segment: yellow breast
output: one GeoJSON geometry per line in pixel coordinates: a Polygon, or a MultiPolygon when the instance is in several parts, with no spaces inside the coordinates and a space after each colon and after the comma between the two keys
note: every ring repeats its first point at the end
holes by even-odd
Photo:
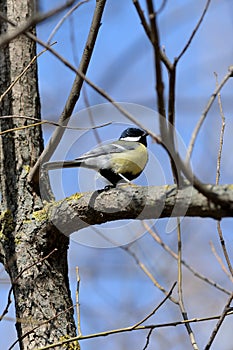
{"type": "Polygon", "coordinates": [[[125,151],[124,153],[114,154],[114,156],[112,160],[114,163],[114,169],[116,173],[120,173],[122,174],[127,173],[131,173],[132,175],[136,175],[141,173],[145,167],[147,163],[148,159],[148,154],[147,149],[143,144],[136,142],[135,141],[136,147],[134,150],[125,151]]]}

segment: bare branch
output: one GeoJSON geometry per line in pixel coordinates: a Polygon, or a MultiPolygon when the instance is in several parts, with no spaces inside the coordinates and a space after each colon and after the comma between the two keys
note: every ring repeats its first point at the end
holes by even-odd
{"type": "Polygon", "coordinates": [[[143,349],[144,350],[146,350],[150,342],[150,338],[152,334],[153,330],[154,329],[150,329],[147,336],[146,341],[146,343],[143,349]]]}
{"type": "MultiPolygon", "coordinates": [[[[225,127],[225,116],[224,116],[222,104],[220,92],[218,94],[218,103],[222,122],[220,136],[219,145],[219,149],[217,161],[216,179],[216,183],[218,186],[220,177],[221,160],[223,144],[224,135],[225,127]]],[[[218,221],[217,224],[217,229],[220,241],[224,255],[226,261],[232,278],[233,278],[233,270],[229,255],[225,244],[225,240],[224,239],[220,221],[218,221]]],[[[218,78],[216,73],[215,72],[216,80],[216,87],[218,87],[218,78]]]]}
{"type": "MultiPolygon", "coordinates": [[[[45,350],[57,347],[61,347],[62,345],[70,343],[74,341],[79,340],[91,339],[99,337],[105,337],[109,335],[123,333],[132,331],[132,327],[128,327],[124,328],[121,328],[102,332],[98,333],[85,335],[80,337],[79,336],[71,338],[68,340],[63,341],[48,345],[35,350],[45,350]]],[[[133,331],[161,328],[169,327],[173,327],[178,325],[182,325],[186,323],[195,323],[208,321],[216,319],[220,319],[221,315],[217,315],[215,316],[200,318],[195,318],[187,320],[188,321],[184,320],[167,323],[143,326],[141,325],[134,329],[133,331]]],[[[227,311],[226,316],[231,315],[233,314],[233,311],[227,311]]]]}
{"type": "MultiPolygon", "coordinates": [[[[219,184],[220,175],[221,159],[222,153],[223,143],[225,128],[225,117],[223,111],[223,109],[221,99],[221,95],[219,91],[218,93],[218,102],[220,113],[222,123],[221,128],[219,144],[219,149],[217,161],[216,180],[215,184],[219,184]]],[[[218,86],[218,80],[217,73],[215,73],[216,81],[216,89],[218,86]]]]}
{"type": "Polygon", "coordinates": [[[168,0],[163,0],[158,10],[157,11],[157,15],[161,13],[164,9],[166,5],[167,1],[168,0]]]}
{"type": "Polygon", "coordinates": [[[165,107],[164,94],[164,83],[162,75],[162,68],[160,56],[160,41],[159,30],[158,30],[156,14],[154,9],[153,0],[146,0],[149,17],[150,23],[150,28],[151,34],[150,39],[153,46],[154,51],[155,71],[156,89],[157,97],[158,111],[160,116],[160,132],[162,140],[166,143],[167,135],[167,126],[165,121],[166,117],[165,107]]]}
{"type": "MultiPolygon", "coordinates": [[[[209,202],[209,200],[190,186],[185,187],[177,190],[177,186],[173,185],[146,187],[125,185],[107,191],[82,193],[78,193],[57,202],[48,203],[42,211],[43,215],[49,215],[45,222],[51,223],[59,228],[64,234],[68,235],[75,231],[94,224],[100,224],[106,222],[123,219],[135,219],[142,220],[146,219],[183,216],[188,216],[211,217],[217,219],[221,217],[233,217],[233,211],[231,207],[227,210],[209,202]],[[177,198],[179,198],[180,205],[177,205],[177,198]],[[176,209],[174,213],[174,205],[176,205],[176,209]]],[[[231,185],[213,186],[213,191],[215,191],[216,195],[224,193],[226,200],[233,203],[233,190],[231,185]]]]}
{"type": "Polygon", "coordinates": [[[219,264],[221,268],[226,275],[231,281],[232,283],[233,281],[232,275],[228,272],[228,271],[222,260],[222,259],[217,252],[212,241],[210,241],[210,245],[211,249],[219,264]]]}
{"type": "MultiPolygon", "coordinates": [[[[178,302],[175,298],[171,296],[172,291],[174,288],[176,284],[177,283],[174,283],[172,289],[168,292],[154,277],[148,269],[138,258],[128,247],[123,246],[119,247],[124,250],[134,259],[137,264],[141,269],[150,279],[156,287],[166,295],[165,301],[168,297],[173,303],[178,304],[178,302]]],[[[140,323],[140,324],[144,322],[145,321],[141,322],[140,323]]]]}
{"type": "Polygon", "coordinates": [[[145,32],[151,42],[151,30],[149,26],[145,17],[144,12],[141,7],[138,1],[139,0],[133,0],[133,3],[135,7],[139,17],[141,21],[141,23],[145,31],[145,32]]]}
{"type": "Polygon", "coordinates": [[[227,265],[231,275],[231,280],[233,280],[233,270],[229,255],[225,244],[225,240],[224,239],[220,221],[218,219],[217,224],[217,229],[221,245],[224,255],[227,265]]]}
{"type": "MultiPolygon", "coordinates": [[[[203,20],[205,15],[207,11],[211,0],[207,0],[207,1],[202,14],[188,41],[187,43],[177,58],[174,59],[174,64],[170,66],[169,73],[169,90],[168,113],[168,119],[169,123],[170,123],[168,127],[169,135],[169,139],[171,143],[171,145],[175,153],[174,131],[173,127],[175,124],[175,93],[176,71],[176,67],[178,62],[182,56],[183,56],[190,45],[203,20]]],[[[177,169],[177,165],[174,161],[173,157],[171,157],[171,166],[175,182],[179,185],[181,183],[182,185],[182,180],[179,167],[177,169]]]]}
{"type": "Polygon", "coordinates": [[[227,302],[222,313],[221,317],[220,317],[218,322],[217,322],[216,326],[213,331],[210,338],[208,343],[205,348],[205,350],[209,350],[220,328],[226,316],[229,311],[229,308],[231,311],[230,305],[232,301],[233,297],[233,293],[232,293],[227,302]]]}
{"type": "MultiPolygon", "coordinates": [[[[10,33],[6,33],[5,35],[2,35],[0,42],[0,47],[4,46],[10,42],[18,36],[25,33],[26,32],[32,27],[40,23],[64,10],[70,6],[76,1],[74,0],[68,0],[62,5],[44,14],[38,13],[37,12],[34,16],[30,17],[28,21],[17,28],[14,32],[10,33]]],[[[6,20],[5,16],[1,13],[0,12],[0,17],[3,21],[7,21],[6,20]]]]}
{"type": "MultiPolygon", "coordinates": [[[[113,99],[102,89],[95,84],[89,79],[85,76],[85,74],[78,69],[77,69],[67,60],[59,54],[47,44],[39,39],[35,36],[30,33],[25,33],[25,35],[39,44],[44,47],[63,63],[65,65],[75,73],[78,75],[90,86],[98,93],[108,101],[120,112],[136,125],[140,128],[145,130],[158,144],[161,144],[166,150],[166,147],[162,142],[161,138],[146,127],[136,119],[135,120],[134,116],[125,109],[113,99]]],[[[14,23],[6,18],[3,19],[7,21],[14,25],[14,23]]],[[[29,180],[32,180],[33,174],[31,173],[30,177],[29,175],[29,180]]],[[[59,127],[61,127],[61,123],[58,123],[59,127]]],[[[105,124],[108,125],[108,123],[105,124]]],[[[65,125],[62,126],[65,127],[65,125]]],[[[36,173],[36,168],[35,171],[36,173]]]]}
{"type": "Polygon", "coordinates": [[[157,312],[160,307],[165,303],[167,299],[169,299],[172,294],[173,291],[177,283],[176,281],[175,284],[174,282],[171,288],[166,296],[153,311],[140,321],[138,322],[133,326],[132,325],[132,330],[136,328],[140,325],[146,321],[157,312]]]}
{"type": "MultiPolygon", "coordinates": [[[[106,2],[106,0],[101,0],[96,2],[96,5],[89,33],[84,50],[77,74],[75,79],[70,93],[63,111],[59,119],[59,124],[67,125],[68,121],[79,98],[85,75],[87,71],[93,51],[101,23],[101,21],[106,2]],[[83,74],[78,74],[81,72],[83,74]]],[[[57,128],[51,138],[46,147],[39,158],[31,172],[29,176],[29,181],[34,182],[38,185],[39,179],[39,168],[41,164],[49,160],[51,156],[54,152],[62,137],[64,132],[64,130],[60,128],[57,128]]],[[[73,70],[76,71],[76,69],[73,70]]]]}
{"type": "Polygon", "coordinates": [[[89,130],[101,128],[107,126],[111,124],[111,122],[102,124],[97,126],[87,127],[88,128],[82,127],[75,127],[62,125],[53,121],[46,120],[42,120],[38,118],[29,117],[27,116],[22,116],[12,115],[10,116],[0,116],[0,119],[16,118],[29,120],[38,121],[35,123],[31,124],[13,128],[12,129],[8,129],[0,132],[0,136],[7,133],[19,130],[28,129],[26,128],[34,127],[40,125],[46,124],[54,126],[57,126],[61,128],[72,130],[89,130]]]}
{"type": "Polygon", "coordinates": [[[215,90],[211,96],[199,120],[191,137],[191,139],[188,148],[186,158],[186,162],[189,163],[193,150],[196,139],[202,125],[212,105],[219,92],[220,92],[223,87],[232,76],[233,78],[233,66],[230,66],[228,69],[228,73],[226,74],[221,82],[215,90]]]}
{"type": "Polygon", "coordinates": [[[204,8],[200,18],[191,35],[189,39],[183,49],[175,60],[177,63],[185,53],[186,51],[189,47],[192,41],[200,26],[203,21],[209,7],[211,0],[207,0],[207,1],[204,8]]]}
{"type": "Polygon", "coordinates": [[[77,287],[76,290],[76,303],[77,319],[77,325],[78,335],[81,336],[82,334],[81,330],[81,326],[80,309],[79,297],[80,283],[80,278],[79,269],[77,265],[76,270],[77,287]]]}
{"type": "MultiPolygon", "coordinates": [[[[160,129],[161,139],[164,144],[169,145],[169,153],[170,161],[174,179],[177,184],[181,183],[180,173],[175,164],[172,153],[175,152],[174,133],[174,129],[173,129],[175,118],[175,86],[176,68],[176,64],[172,65],[162,49],[160,49],[160,43],[159,32],[157,24],[157,14],[154,9],[153,1],[149,0],[147,2],[147,7],[149,15],[150,27],[147,23],[146,19],[139,3],[139,2],[134,0],[133,2],[140,18],[144,29],[147,35],[153,46],[154,50],[154,55],[156,79],[156,88],[158,109],[160,116],[160,129]],[[162,76],[162,67],[161,62],[163,62],[167,69],[170,75],[169,80],[169,104],[168,119],[170,123],[168,129],[167,128],[165,108],[165,102],[163,93],[164,89],[164,84],[162,76]]],[[[164,0],[164,4],[166,3],[164,0]]]]}
{"type": "Polygon", "coordinates": [[[181,172],[179,166],[178,168],[173,155],[176,151],[175,142],[175,105],[176,83],[176,64],[174,64],[172,68],[169,71],[169,87],[168,114],[168,135],[170,149],[172,153],[171,157],[170,158],[170,162],[173,175],[174,182],[179,186],[181,186],[183,182],[183,180],[181,176],[181,172]]]}
{"type": "MultiPolygon", "coordinates": [[[[25,68],[18,76],[10,85],[0,97],[0,103],[1,103],[3,99],[9,92],[13,87],[21,78],[27,71],[31,66],[31,65],[35,63],[38,57],[39,57],[49,49],[45,48],[40,53],[33,57],[33,58],[25,68]]],[[[51,46],[55,44],[56,43],[52,43],[51,46]]]]}
{"type": "Polygon", "coordinates": [[[48,45],[49,44],[56,33],[68,17],[77,9],[82,5],[90,0],[84,0],[79,2],[68,11],[61,19],[57,24],[53,30],[52,31],[47,41],[48,45]]]}
{"type": "Polygon", "coordinates": [[[180,169],[188,180],[192,183],[194,188],[202,194],[212,202],[221,206],[221,207],[226,209],[231,207],[231,203],[227,202],[224,196],[220,196],[215,193],[212,189],[213,187],[209,185],[203,183],[194,175],[189,166],[187,163],[188,162],[184,163],[180,157],[178,153],[174,154],[173,153],[174,160],[176,165],[178,169],[180,169]]]}
{"type": "MultiPolygon", "coordinates": [[[[181,259],[181,263],[196,277],[207,283],[212,286],[228,295],[231,295],[231,292],[227,290],[217,283],[215,281],[211,280],[197,271],[185,261],[186,260],[181,259]]],[[[143,225],[155,241],[171,256],[175,259],[178,260],[178,256],[168,245],[163,242],[161,238],[155,230],[153,230],[145,223],[147,222],[143,222],[143,225]]]]}
{"type": "MultiPolygon", "coordinates": [[[[133,3],[135,7],[139,17],[141,21],[141,23],[149,40],[152,42],[152,38],[151,29],[145,17],[144,12],[141,7],[138,0],[133,0],[133,3]]],[[[160,49],[160,56],[161,60],[168,70],[170,70],[172,69],[172,65],[168,58],[163,50],[160,49]]],[[[159,12],[162,11],[163,7],[165,6],[166,0],[164,0],[164,1],[160,8],[157,12],[156,14],[157,16],[159,12]]]]}
{"type": "MultiPolygon", "coordinates": [[[[178,254],[178,261],[177,259],[178,265],[178,287],[179,307],[180,309],[184,320],[188,321],[188,316],[187,312],[185,308],[183,297],[183,284],[182,263],[182,244],[181,231],[180,218],[177,218],[177,234],[178,254]]],[[[193,331],[189,323],[185,323],[185,324],[192,346],[194,350],[198,350],[198,348],[193,331]]]]}

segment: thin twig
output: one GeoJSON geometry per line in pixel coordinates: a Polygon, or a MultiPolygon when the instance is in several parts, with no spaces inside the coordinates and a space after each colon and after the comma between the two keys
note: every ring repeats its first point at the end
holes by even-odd
{"type": "Polygon", "coordinates": [[[166,296],[153,311],[140,321],[133,326],[132,325],[132,330],[136,328],[140,325],[146,321],[155,314],[160,307],[165,303],[167,299],[169,299],[177,283],[178,282],[174,282],[171,288],[166,296]]]}
{"type": "MultiPolygon", "coordinates": [[[[193,267],[188,264],[185,260],[181,259],[181,263],[195,276],[205,282],[212,286],[228,295],[231,295],[231,292],[227,290],[218,284],[214,281],[211,280],[205,276],[196,271],[193,267]]],[[[168,253],[175,259],[178,260],[178,256],[168,245],[164,243],[158,233],[153,230],[143,221],[143,224],[146,229],[155,241],[168,253]]]]}
{"type": "Polygon", "coordinates": [[[150,338],[152,334],[153,330],[154,329],[150,329],[147,335],[146,342],[146,343],[142,350],[146,350],[150,342],[150,338]]]}
{"type": "Polygon", "coordinates": [[[155,11],[153,1],[151,0],[146,0],[150,23],[150,32],[151,30],[150,40],[153,46],[154,51],[155,71],[156,89],[158,110],[159,114],[159,123],[161,139],[163,144],[166,145],[168,153],[175,182],[179,185],[181,178],[180,174],[180,170],[177,166],[175,154],[176,154],[174,138],[174,129],[173,127],[175,119],[175,97],[176,65],[169,66],[168,71],[170,75],[169,115],[170,121],[169,119],[170,124],[169,127],[166,118],[165,106],[164,91],[164,86],[162,66],[162,62],[160,46],[160,36],[159,29],[157,23],[157,15],[155,11]]]}
{"type": "MultiPolygon", "coordinates": [[[[85,74],[87,70],[93,50],[98,31],[100,27],[103,11],[105,6],[106,0],[101,0],[96,2],[96,6],[93,17],[92,23],[89,34],[84,51],[80,65],[78,70],[67,60],[61,56],[47,44],[45,43],[34,35],[28,32],[23,33],[31,39],[46,48],[56,57],[64,63],[69,68],[76,73],[76,78],[73,85],[72,89],[64,109],[59,120],[59,124],[67,125],[72,112],[79,97],[82,85],[84,80],[88,83],[92,83],[86,78],[85,74]]],[[[48,161],[55,150],[63,134],[62,128],[57,128],[52,137],[33,168],[32,168],[28,178],[29,182],[33,183],[33,181],[36,186],[39,182],[39,172],[40,166],[43,162],[48,161]]],[[[13,21],[0,14],[0,18],[14,26],[17,26],[13,21]]],[[[92,84],[93,89],[95,84],[92,84]]]]}
{"type": "Polygon", "coordinates": [[[178,56],[177,55],[176,62],[178,62],[179,61],[181,57],[185,54],[186,51],[189,47],[192,41],[200,26],[203,21],[206,14],[211,1],[212,0],[207,0],[207,1],[204,8],[200,18],[195,27],[189,39],[184,47],[178,56]]]}
{"type": "MultiPolygon", "coordinates": [[[[35,350],[45,350],[57,347],[61,347],[62,345],[70,343],[79,340],[83,340],[109,336],[109,335],[123,333],[132,331],[132,327],[126,327],[124,328],[120,328],[112,330],[96,333],[92,334],[84,335],[80,337],[78,336],[62,341],[37,349],[35,350]]],[[[221,318],[221,315],[216,315],[218,316],[213,316],[201,318],[196,318],[185,320],[178,321],[167,323],[148,325],[143,326],[141,325],[134,329],[133,331],[161,328],[178,326],[179,325],[183,325],[187,323],[196,323],[201,322],[208,321],[221,318]]],[[[228,311],[225,316],[233,315],[233,311],[228,311]]]]}
{"type": "MultiPolygon", "coordinates": [[[[70,36],[71,46],[72,50],[73,60],[76,66],[78,66],[79,61],[78,54],[77,40],[75,38],[76,28],[74,28],[73,18],[71,15],[69,18],[70,32],[70,36]]],[[[93,125],[95,124],[94,117],[92,110],[90,107],[91,106],[89,101],[86,84],[84,84],[82,88],[82,93],[84,102],[88,116],[90,120],[90,124],[93,125]]],[[[99,135],[98,130],[94,129],[93,128],[93,133],[97,144],[101,144],[103,142],[102,141],[99,135]]]]}
{"type": "Polygon", "coordinates": [[[175,105],[176,83],[176,65],[175,62],[173,66],[169,71],[169,91],[168,96],[169,94],[168,107],[168,134],[169,144],[172,154],[170,158],[170,163],[172,171],[174,181],[177,185],[178,188],[182,183],[181,172],[179,168],[178,169],[177,164],[175,161],[175,157],[173,156],[176,152],[175,139],[175,105]]]}
{"type": "Polygon", "coordinates": [[[11,128],[3,131],[0,131],[0,136],[11,132],[19,131],[30,128],[45,124],[45,122],[44,121],[40,121],[40,122],[29,124],[23,126],[11,128]]]}
{"type": "MultiPolygon", "coordinates": [[[[76,0],[68,0],[62,5],[45,13],[37,13],[33,16],[30,17],[26,22],[19,26],[17,26],[16,30],[10,33],[6,33],[6,34],[1,36],[0,45],[0,47],[6,45],[18,36],[25,33],[26,32],[32,27],[44,21],[49,18],[50,18],[69,7],[72,6],[75,1],[76,0]]],[[[0,18],[5,21],[5,16],[0,11],[0,18]]]]}
{"type": "Polygon", "coordinates": [[[168,120],[170,124],[170,130],[169,128],[170,135],[173,135],[173,143],[174,141],[174,134],[175,118],[175,95],[176,89],[175,91],[176,79],[176,65],[174,65],[172,70],[170,71],[169,72],[169,90],[168,94],[169,98],[168,103],[168,120]]]}
{"type": "Polygon", "coordinates": [[[223,271],[228,277],[231,281],[232,282],[233,282],[233,278],[231,274],[228,271],[221,258],[217,252],[212,241],[210,241],[210,246],[213,253],[219,264],[223,271]]]}
{"type": "MultiPolygon", "coordinates": [[[[218,102],[221,119],[222,123],[221,124],[221,128],[219,144],[219,148],[217,162],[216,178],[216,182],[215,182],[218,186],[220,177],[221,162],[222,152],[223,147],[223,143],[225,128],[225,115],[224,115],[220,92],[219,91],[217,95],[218,97],[218,102]]],[[[216,89],[219,86],[217,73],[215,73],[216,81],[216,89]]]]}
{"type": "MultiPolygon", "coordinates": [[[[183,291],[182,287],[183,283],[182,272],[182,262],[181,264],[182,258],[182,246],[181,231],[180,218],[177,218],[177,231],[178,251],[178,288],[179,306],[184,320],[188,320],[188,317],[187,312],[184,305],[183,296],[183,291]]],[[[198,350],[198,347],[191,327],[189,323],[185,323],[185,326],[187,330],[192,346],[194,350],[198,350]]]]}
{"type": "Polygon", "coordinates": [[[233,208],[233,202],[229,201],[224,194],[224,192],[222,195],[218,195],[212,190],[213,186],[211,185],[205,184],[200,181],[193,173],[191,169],[189,164],[185,163],[180,157],[181,156],[177,153],[173,155],[175,156],[175,162],[178,168],[182,171],[185,176],[197,191],[204,195],[207,198],[216,205],[217,204],[221,206],[224,209],[228,210],[233,208]]]}
{"type": "MultiPolygon", "coordinates": [[[[105,8],[106,0],[98,0],[96,4],[90,28],[89,33],[80,63],[78,71],[66,60],[66,65],[74,71],[76,72],[76,76],[68,98],[62,113],[59,119],[59,124],[67,125],[68,122],[76,104],[79,98],[81,90],[90,61],[94,48],[96,40],[99,30],[104,9],[105,8]]],[[[57,147],[64,133],[63,129],[58,128],[54,132],[48,143],[31,171],[29,175],[29,181],[37,184],[39,181],[39,169],[41,164],[49,160],[52,155],[57,147]]],[[[58,57],[57,53],[54,55],[58,57]]]]}
{"type": "Polygon", "coordinates": [[[146,34],[149,39],[150,41],[151,39],[151,30],[149,26],[145,17],[144,12],[141,7],[138,1],[139,0],[133,0],[133,3],[135,7],[139,17],[141,21],[141,23],[146,34]]]}
{"type": "Polygon", "coordinates": [[[177,184],[179,184],[181,179],[180,174],[177,168],[173,155],[175,152],[174,131],[175,111],[175,86],[176,68],[176,64],[172,65],[166,56],[164,52],[160,48],[160,39],[159,30],[157,24],[157,14],[154,9],[153,1],[147,0],[147,8],[149,16],[150,26],[148,25],[145,17],[141,7],[138,1],[133,1],[134,4],[137,11],[143,27],[149,39],[153,46],[154,50],[154,55],[156,78],[156,86],[157,100],[159,115],[159,121],[161,138],[163,143],[168,147],[171,166],[174,179],[177,184]],[[161,62],[164,63],[169,73],[169,105],[168,120],[170,123],[168,129],[167,128],[165,108],[164,91],[164,85],[162,73],[162,67],[161,62]]]}
{"type": "Polygon", "coordinates": [[[46,124],[63,128],[71,130],[89,130],[101,128],[107,126],[111,124],[111,122],[106,123],[96,126],[86,127],[88,128],[82,127],[74,127],[62,125],[53,121],[46,120],[42,120],[42,121],[38,118],[29,117],[25,116],[12,115],[10,116],[0,116],[0,119],[17,118],[22,119],[38,121],[35,123],[26,125],[9,129],[5,130],[0,132],[0,136],[1,135],[14,131],[21,130],[40,125],[46,124]]]}
{"type": "Polygon", "coordinates": [[[77,282],[76,295],[76,304],[77,320],[77,325],[78,335],[81,336],[82,334],[81,329],[81,325],[80,308],[79,297],[80,283],[80,279],[79,268],[80,267],[76,266],[76,278],[77,282]]]}
{"type": "MultiPolygon", "coordinates": [[[[201,16],[190,37],[180,54],[174,59],[174,63],[169,71],[169,92],[168,115],[168,119],[169,123],[168,127],[169,137],[170,144],[174,154],[176,153],[174,136],[175,118],[175,93],[176,71],[176,67],[179,60],[184,55],[186,51],[189,47],[203,20],[210,4],[211,0],[207,0],[207,1],[201,16]]],[[[180,168],[176,165],[178,165],[173,156],[170,159],[173,176],[174,180],[178,186],[183,182],[181,177],[180,168]]]]}
{"type": "Polygon", "coordinates": [[[157,11],[157,15],[161,13],[164,9],[167,3],[167,0],[163,0],[158,10],[157,11]]]}
{"type": "Polygon", "coordinates": [[[207,344],[205,348],[205,350],[209,350],[220,328],[229,310],[231,302],[232,302],[233,297],[233,293],[232,293],[227,302],[222,313],[220,318],[217,323],[213,331],[207,344]]]}
{"type": "MultiPolygon", "coordinates": [[[[130,250],[129,247],[125,246],[120,246],[121,249],[125,251],[134,259],[137,264],[145,274],[146,274],[156,287],[166,295],[168,295],[168,293],[166,289],[159,283],[147,268],[138,258],[135,253],[130,250]]],[[[174,298],[171,295],[169,298],[173,303],[178,304],[178,301],[174,298]]]]}
{"type": "MultiPolygon", "coordinates": [[[[221,128],[219,144],[219,149],[217,161],[216,178],[216,185],[220,184],[219,183],[220,176],[221,162],[223,143],[225,127],[225,117],[224,115],[220,91],[218,94],[218,102],[220,113],[222,124],[221,123],[221,128]]],[[[230,272],[232,277],[233,277],[233,270],[229,255],[225,244],[225,240],[224,239],[220,221],[218,221],[217,224],[217,229],[220,241],[224,255],[226,261],[230,272]]],[[[217,73],[215,73],[216,81],[216,87],[218,87],[218,78],[217,73]]]]}
{"type": "Polygon", "coordinates": [[[225,241],[224,239],[220,221],[218,219],[217,224],[217,229],[221,245],[224,255],[227,265],[231,275],[231,279],[233,283],[233,270],[229,255],[227,251],[226,244],[225,246],[225,241]]]}
{"type": "Polygon", "coordinates": [[[149,18],[151,35],[150,38],[154,51],[155,71],[156,89],[158,109],[159,114],[160,128],[161,139],[166,143],[167,135],[166,112],[165,112],[164,89],[164,83],[162,73],[162,68],[160,54],[160,38],[157,23],[156,13],[154,9],[154,5],[152,0],[146,0],[149,18]]]}
{"type": "Polygon", "coordinates": [[[186,159],[186,163],[188,164],[191,158],[195,142],[201,127],[213,103],[218,94],[227,82],[233,75],[233,66],[231,66],[228,68],[228,72],[222,80],[211,96],[205,107],[199,120],[193,132],[187,151],[186,159]]]}
{"type": "MultiPolygon", "coordinates": [[[[80,70],[75,68],[72,64],[50,47],[44,42],[39,39],[35,36],[29,33],[25,33],[25,35],[29,37],[36,42],[46,48],[57,58],[65,65],[74,72],[78,75],[90,86],[103,97],[108,101],[121,113],[125,116],[136,125],[140,128],[145,130],[156,142],[166,149],[166,145],[163,144],[161,139],[159,135],[157,135],[147,128],[141,123],[130,113],[114,100],[102,89],[95,84],[84,75],[80,70]]],[[[15,24],[4,16],[4,20],[9,22],[13,25],[15,24]]],[[[28,180],[30,180],[33,175],[32,173],[28,180]]],[[[61,127],[61,123],[58,123],[58,126],[61,127]]],[[[112,123],[107,123],[103,125],[108,125],[112,123]]],[[[65,125],[62,126],[65,127],[65,125]]],[[[35,170],[36,172],[36,167],[35,170]]]]}
{"type": "MultiPolygon", "coordinates": [[[[31,66],[33,64],[34,64],[37,59],[38,58],[49,49],[45,48],[39,54],[35,55],[29,63],[23,70],[10,85],[0,97],[0,103],[1,103],[3,99],[7,94],[13,87],[21,78],[27,71],[31,66]]],[[[51,44],[49,45],[51,46],[55,44],[55,42],[51,44]]]]}
{"type": "Polygon", "coordinates": [[[83,4],[89,1],[90,0],[84,0],[79,2],[70,9],[61,19],[56,25],[49,36],[47,43],[49,44],[56,33],[68,17],[77,9],[83,4]]]}
{"type": "MultiPolygon", "coordinates": [[[[149,24],[148,24],[143,11],[138,1],[139,0],[133,0],[133,3],[140,19],[141,21],[141,23],[149,40],[151,41],[151,30],[149,24]]],[[[172,67],[172,65],[170,61],[166,55],[164,50],[160,49],[160,56],[161,60],[167,69],[169,71],[172,67]]],[[[157,12],[157,16],[159,14],[160,10],[162,10],[163,3],[160,8],[157,12]]],[[[165,5],[166,0],[164,2],[165,5]]]]}

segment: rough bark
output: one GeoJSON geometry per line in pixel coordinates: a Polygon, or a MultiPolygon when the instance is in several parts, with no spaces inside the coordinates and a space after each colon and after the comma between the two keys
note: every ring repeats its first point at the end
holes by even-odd
{"type": "MultiPolygon", "coordinates": [[[[35,163],[41,152],[43,147],[41,131],[40,127],[36,127],[5,134],[0,139],[0,152],[1,160],[0,164],[1,210],[0,214],[1,222],[1,260],[10,276],[14,294],[17,320],[16,325],[21,349],[33,349],[60,340],[63,336],[75,336],[75,326],[73,315],[72,302],[67,277],[68,273],[67,262],[68,239],[53,226],[43,226],[37,221],[30,221],[30,226],[28,222],[33,212],[42,209],[42,202],[39,196],[33,192],[28,183],[27,176],[30,169],[35,163]],[[48,259],[42,259],[56,248],[57,249],[48,259]],[[53,322],[45,322],[53,318],[53,322]],[[33,332],[29,332],[34,328],[36,328],[33,332]]],[[[1,115],[10,115],[40,117],[40,108],[37,79],[37,66],[33,65],[4,99],[0,109],[1,115]]],[[[2,94],[5,90],[31,60],[36,53],[35,43],[25,36],[19,36],[7,46],[0,50],[0,64],[1,68],[0,81],[0,94],[2,94]]],[[[20,0],[2,0],[0,4],[0,10],[11,20],[18,23],[23,21],[31,16],[34,10],[34,1],[20,0]]],[[[23,118],[16,118],[12,119],[1,119],[1,130],[22,126],[29,122],[23,118]]],[[[0,33],[11,32],[11,26],[1,21],[0,26],[0,33]]]]}
{"type": "Polygon", "coordinates": [[[189,184],[178,190],[176,185],[171,185],[147,187],[129,186],[130,185],[122,186],[106,191],[100,191],[84,193],[77,193],[63,200],[50,202],[43,209],[33,213],[31,220],[43,221],[43,225],[55,225],[62,232],[66,235],[70,235],[72,232],[77,231],[90,225],[99,224],[111,221],[123,219],[140,219],[138,220],[189,216],[192,217],[212,218],[218,220],[225,217],[233,217],[233,192],[232,185],[206,185],[229,204],[223,207],[210,201],[189,184]]]}

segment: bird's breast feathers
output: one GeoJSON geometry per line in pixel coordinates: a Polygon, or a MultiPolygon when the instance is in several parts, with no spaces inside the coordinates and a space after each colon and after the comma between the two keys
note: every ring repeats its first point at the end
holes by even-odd
{"type": "Polygon", "coordinates": [[[111,168],[117,173],[124,175],[124,173],[130,173],[134,175],[140,174],[145,167],[146,164],[148,160],[148,155],[146,147],[142,144],[137,142],[136,149],[135,147],[131,147],[130,146],[128,150],[125,149],[123,153],[119,152],[119,153],[112,154],[111,161],[111,168]]]}

